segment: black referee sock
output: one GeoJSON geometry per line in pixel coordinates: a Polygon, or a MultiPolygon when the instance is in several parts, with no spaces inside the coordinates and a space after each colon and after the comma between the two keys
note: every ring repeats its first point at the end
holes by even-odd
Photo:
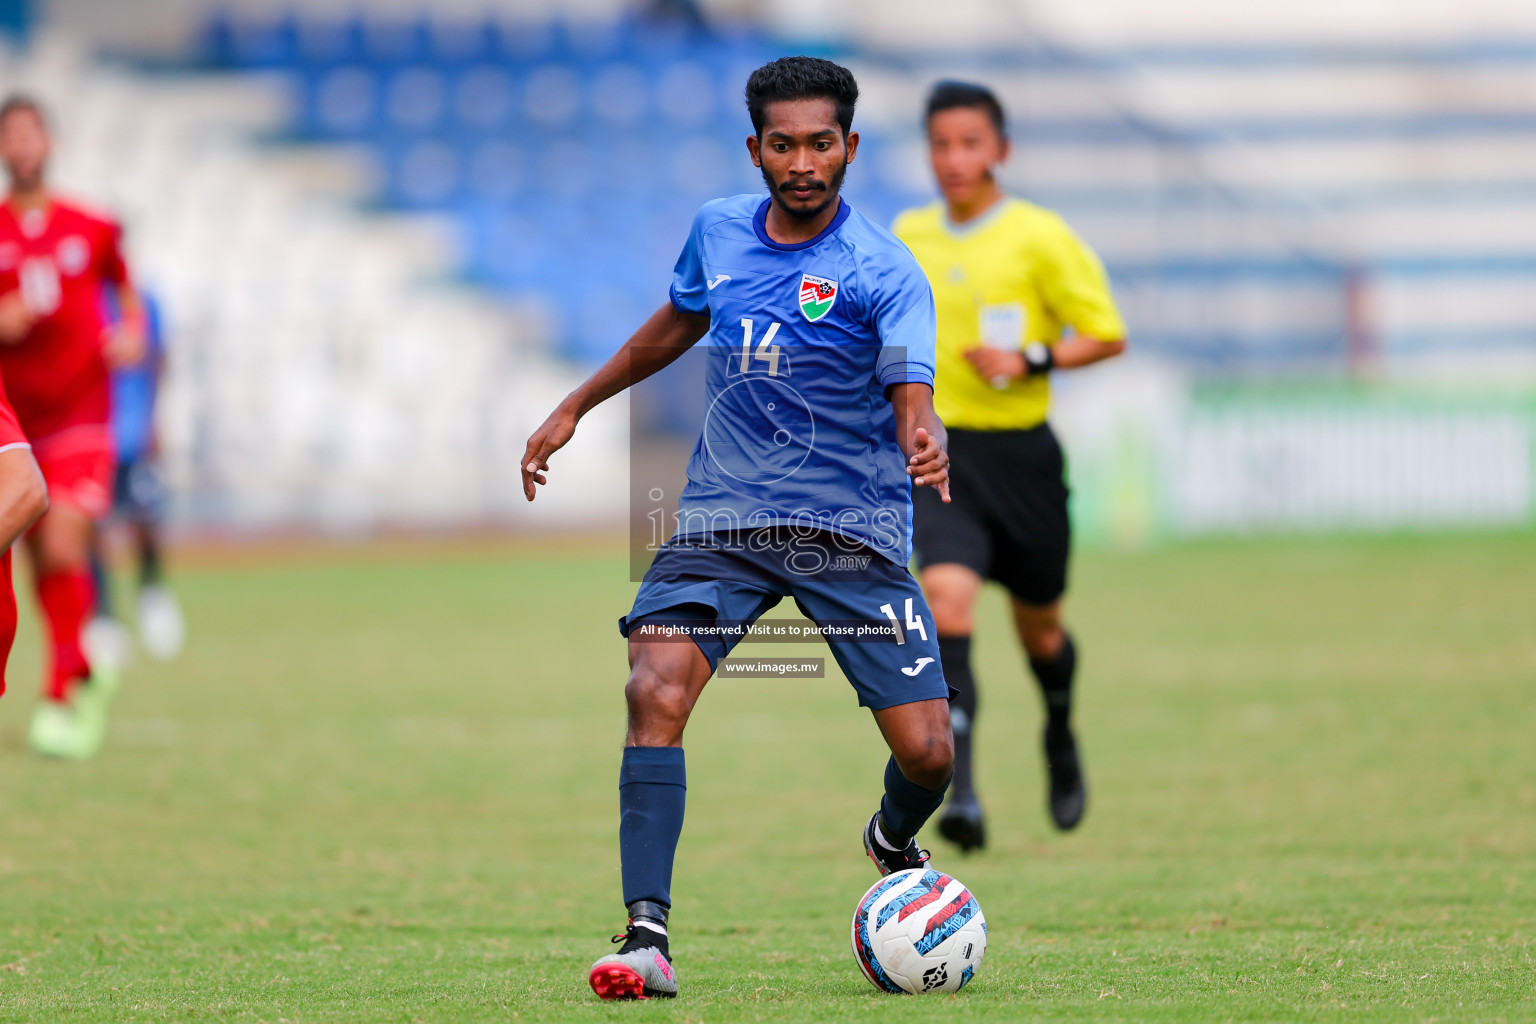
{"type": "Polygon", "coordinates": [[[1074,644],[1070,635],[1063,631],[1063,643],[1054,657],[1047,659],[1029,658],[1029,665],[1040,687],[1047,711],[1047,731],[1052,732],[1062,731],[1068,726],[1072,704],[1072,690],[1077,658],[1074,644]]]}
{"type": "Polygon", "coordinates": [[[950,713],[955,747],[955,767],[951,787],[957,795],[970,795],[973,791],[972,758],[972,736],[978,705],[978,694],[970,663],[971,635],[961,636],[941,636],[938,640],[941,664],[946,682],[960,692],[950,701],[950,713]]]}

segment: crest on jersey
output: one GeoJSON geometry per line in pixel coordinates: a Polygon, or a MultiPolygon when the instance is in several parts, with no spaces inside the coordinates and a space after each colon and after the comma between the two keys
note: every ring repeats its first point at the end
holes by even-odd
{"type": "Polygon", "coordinates": [[[832,307],[839,290],[838,282],[806,273],[802,277],[799,294],[799,303],[801,311],[808,321],[815,322],[825,317],[832,307]]]}
{"type": "Polygon", "coordinates": [[[76,276],[84,272],[90,261],[90,244],[80,235],[71,235],[62,239],[58,244],[56,250],[56,262],[59,269],[65,276],[76,276]]]}

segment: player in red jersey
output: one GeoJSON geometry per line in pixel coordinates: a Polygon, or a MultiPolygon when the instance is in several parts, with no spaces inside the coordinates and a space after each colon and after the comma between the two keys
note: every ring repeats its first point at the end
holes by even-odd
{"type": "Polygon", "coordinates": [[[39,703],[28,737],[34,749],[43,754],[81,759],[95,754],[104,735],[106,706],[117,684],[109,665],[91,666],[81,644],[82,630],[95,604],[89,557],[94,521],[110,512],[113,475],[109,367],[135,363],[143,354],[142,312],[119,247],[120,230],[112,221],[52,195],[44,177],[51,148],[49,128],[39,103],[26,96],[12,96],[0,105],[0,155],[10,179],[10,192],[0,211],[0,375],[48,488],[50,509],[26,535],[40,605],[52,639],[45,700],[39,703]],[[115,289],[124,316],[120,327],[108,332],[102,316],[102,289],[115,289]]]}
{"type": "Polygon", "coordinates": [[[11,546],[48,508],[47,492],[43,477],[33,457],[30,444],[25,437],[2,387],[0,387],[0,545],[4,546],[0,559],[0,694],[5,693],[5,670],[17,627],[17,606],[13,587],[11,546]]]}

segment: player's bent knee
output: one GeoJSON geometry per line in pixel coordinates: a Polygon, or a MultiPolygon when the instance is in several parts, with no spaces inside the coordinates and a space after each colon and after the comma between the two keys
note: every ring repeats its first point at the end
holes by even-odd
{"type": "Polygon", "coordinates": [[[33,529],[35,533],[31,540],[30,549],[36,558],[38,571],[43,573],[68,572],[84,569],[88,565],[91,522],[70,508],[56,508],[44,514],[33,529]]]}
{"type": "Polygon", "coordinates": [[[642,661],[632,669],[624,689],[631,723],[681,729],[690,711],[687,688],[683,681],[670,678],[642,661]]]}
{"type": "Polygon", "coordinates": [[[953,774],[954,763],[952,753],[944,757],[926,756],[912,765],[903,765],[903,774],[915,784],[929,790],[936,790],[945,786],[953,774]]]}
{"type": "Polygon", "coordinates": [[[897,756],[897,762],[904,776],[913,783],[927,789],[938,789],[947,783],[953,772],[954,754],[952,735],[946,733],[941,735],[934,735],[926,745],[919,749],[904,751],[897,756]]]}
{"type": "Polygon", "coordinates": [[[964,636],[972,633],[974,620],[974,606],[980,585],[979,577],[962,566],[940,565],[931,567],[922,573],[920,581],[938,632],[942,636],[964,636]]]}
{"type": "Polygon", "coordinates": [[[1059,621],[1047,625],[1025,631],[1022,639],[1027,655],[1032,658],[1049,660],[1056,657],[1065,641],[1065,632],[1059,621]]]}
{"type": "Polygon", "coordinates": [[[83,545],[77,545],[68,540],[45,535],[36,549],[38,570],[44,574],[77,571],[85,568],[88,563],[88,554],[83,545]]]}
{"type": "Polygon", "coordinates": [[[1017,633],[1027,655],[1032,659],[1050,660],[1056,657],[1066,640],[1066,634],[1062,623],[1060,601],[1045,605],[1031,605],[1015,599],[1013,603],[1013,612],[1017,633]]]}
{"type": "Polygon", "coordinates": [[[974,617],[971,603],[966,600],[931,594],[928,598],[936,629],[939,636],[969,636],[973,631],[974,617]]]}

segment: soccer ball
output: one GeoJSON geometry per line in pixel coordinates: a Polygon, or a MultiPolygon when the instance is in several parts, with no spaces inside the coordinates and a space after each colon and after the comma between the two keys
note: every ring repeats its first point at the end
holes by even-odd
{"type": "Polygon", "coordinates": [[[986,923],[978,902],[965,885],[943,872],[931,868],[904,870],[887,875],[868,890],[858,904],[852,920],[851,942],[859,967],[872,984],[884,991],[914,993],[959,991],[972,979],[983,958],[987,936],[986,923]]]}

